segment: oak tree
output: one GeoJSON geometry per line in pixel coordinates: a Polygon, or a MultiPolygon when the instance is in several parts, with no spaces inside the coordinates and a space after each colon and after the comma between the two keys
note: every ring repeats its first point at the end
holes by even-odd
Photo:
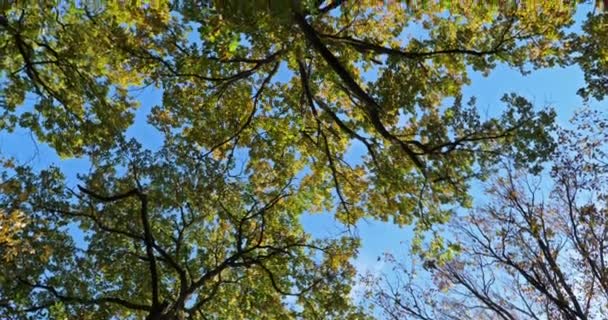
{"type": "MultiPolygon", "coordinates": [[[[514,94],[504,95],[504,114],[482,119],[473,100],[461,94],[473,72],[489,73],[499,63],[531,73],[534,69],[588,61],[589,94],[596,95],[603,79],[599,64],[575,53],[603,46],[603,42],[566,35],[565,28],[572,25],[575,6],[554,2],[482,6],[465,3],[416,5],[334,1],[257,1],[153,2],[137,5],[114,2],[93,6],[71,0],[11,5],[0,13],[1,130],[27,129],[63,157],[79,157],[90,161],[91,172],[81,173],[78,186],[65,181],[66,167],[30,168],[24,165],[5,166],[0,200],[11,220],[21,220],[18,238],[22,249],[0,272],[0,315],[11,318],[145,318],[149,319],[330,318],[364,317],[349,300],[359,239],[351,229],[362,218],[389,220],[399,225],[416,225],[417,240],[435,225],[447,222],[454,206],[469,206],[468,184],[471,178],[485,178],[501,154],[512,154],[517,163],[533,165],[546,158],[555,145],[549,133],[555,114],[549,110],[536,110],[529,101],[514,94]],[[332,214],[345,227],[345,234],[320,239],[311,237],[299,220],[304,213],[332,214]],[[151,147],[148,141],[126,138],[138,108],[148,111],[145,125],[158,130],[161,147],[151,147]],[[143,87],[163,92],[157,105],[139,106],[138,92],[143,87]],[[350,156],[356,147],[365,150],[361,160],[350,156]],[[74,239],[78,229],[84,239],[74,239]]],[[[15,235],[1,235],[11,247],[15,235]]],[[[602,27],[589,27],[599,35],[602,27]]]]}

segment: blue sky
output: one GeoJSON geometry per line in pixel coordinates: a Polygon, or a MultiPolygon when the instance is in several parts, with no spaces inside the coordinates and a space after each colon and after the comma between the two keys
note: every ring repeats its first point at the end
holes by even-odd
{"type": "MultiPolygon", "coordinates": [[[[516,92],[532,101],[538,108],[549,106],[556,109],[558,125],[566,125],[576,109],[583,106],[583,100],[576,95],[576,90],[584,85],[583,73],[576,67],[537,70],[524,77],[519,71],[500,64],[487,78],[478,73],[471,74],[472,84],[464,89],[465,97],[475,95],[482,113],[486,110],[490,114],[497,114],[503,107],[500,99],[505,93],[516,92]]],[[[13,133],[0,132],[0,154],[4,156],[14,156],[20,163],[27,162],[35,168],[44,168],[51,164],[57,165],[64,169],[70,186],[77,184],[76,173],[88,172],[89,166],[87,161],[82,159],[60,159],[53,150],[44,144],[36,142],[29,132],[22,130],[17,130],[13,133]]],[[[355,264],[361,272],[369,271],[376,272],[380,271],[385,267],[376,259],[385,252],[391,252],[400,257],[406,256],[411,230],[398,228],[390,224],[371,220],[366,220],[358,224],[358,233],[362,238],[363,246],[355,264]]],[[[145,119],[151,106],[161,103],[161,91],[149,88],[138,93],[142,107],[137,111],[136,124],[129,129],[128,134],[137,138],[148,146],[152,147],[160,145],[160,136],[149,126],[145,125],[145,119]]],[[[303,217],[302,221],[309,232],[317,235],[335,234],[341,229],[328,214],[303,217]]],[[[476,184],[471,191],[475,199],[483,199],[481,184],[476,184]]],[[[590,10],[591,6],[583,8],[577,15],[578,22],[584,18],[584,14],[590,10]]],[[[356,148],[352,152],[354,157],[362,152],[356,148]]],[[[592,102],[590,107],[600,107],[600,103],[592,102]]]]}

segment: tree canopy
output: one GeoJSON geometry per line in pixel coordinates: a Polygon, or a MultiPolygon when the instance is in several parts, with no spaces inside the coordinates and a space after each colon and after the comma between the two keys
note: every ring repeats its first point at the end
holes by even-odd
{"type": "Polygon", "coordinates": [[[459,318],[494,319],[603,319],[608,309],[608,281],[606,251],[608,240],[608,226],[606,206],[606,114],[588,109],[576,115],[572,129],[560,129],[560,146],[556,152],[550,174],[550,184],[530,175],[507,168],[503,175],[495,178],[486,190],[489,200],[485,206],[456,220],[453,230],[462,250],[458,257],[445,263],[427,259],[416,259],[412,264],[404,263],[389,255],[385,257],[398,269],[398,274],[391,280],[368,276],[369,292],[374,302],[392,319],[452,319],[459,318]]]}
{"type": "Polygon", "coordinates": [[[12,319],[114,319],[253,319],[257,318],[360,319],[367,316],[349,299],[356,272],[352,263],[361,242],[353,228],[363,218],[415,226],[415,252],[446,262],[459,249],[438,237],[424,238],[435,225],[447,223],[456,207],[470,207],[469,185],[473,179],[486,179],[504,155],[535,173],[554,150],[554,110],[538,108],[517,93],[506,93],[492,117],[481,116],[474,98],[462,95],[472,73],[489,74],[499,63],[527,73],[543,68],[578,64],[585,73],[587,85],[579,90],[584,98],[601,100],[607,93],[606,15],[589,15],[581,33],[570,33],[577,5],[548,1],[478,6],[465,2],[423,4],[331,1],[230,1],[121,3],[116,0],[94,6],[72,0],[9,5],[0,12],[0,129],[9,132],[18,128],[30,130],[40,142],[50,145],[60,156],[87,159],[92,169],[80,173],[78,185],[66,182],[66,167],[33,168],[5,156],[0,184],[0,258],[7,267],[0,269],[0,316],[12,319]],[[301,225],[302,214],[332,214],[344,227],[344,233],[325,238],[314,238],[301,225]],[[146,112],[145,126],[155,129],[160,140],[154,144],[127,135],[140,109],[146,112]],[[151,88],[163,94],[154,105],[140,105],[139,91],[151,88]],[[365,150],[361,158],[352,157],[354,147],[365,150]],[[78,229],[83,239],[74,238],[78,229]]]}

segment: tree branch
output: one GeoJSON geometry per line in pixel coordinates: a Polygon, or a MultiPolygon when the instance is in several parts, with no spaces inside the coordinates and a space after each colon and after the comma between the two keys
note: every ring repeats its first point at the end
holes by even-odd
{"type": "Polygon", "coordinates": [[[140,213],[140,217],[142,224],[144,236],[143,239],[149,264],[152,292],[152,308],[156,309],[160,306],[159,295],[159,287],[158,289],[159,280],[156,259],[154,252],[155,242],[150,227],[148,213],[148,202],[147,195],[143,193],[140,189],[135,188],[123,193],[109,196],[100,195],[80,185],[77,185],[80,191],[102,202],[112,202],[135,196],[139,199],[141,204],[140,213]]]}
{"type": "Polygon", "coordinates": [[[114,297],[103,297],[99,298],[87,299],[79,297],[68,296],[60,294],[54,287],[38,283],[32,284],[27,281],[23,279],[19,279],[19,281],[31,287],[45,290],[58,299],[62,302],[66,303],[70,303],[91,305],[108,303],[117,304],[124,307],[133,310],[150,311],[153,309],[149,306],[130,302],[126,300],[114,297]]]}
{"type": "Polygon", "coordinates": [[[389,132],[383,124],[380,118],[380,113],[382,109],[374,99],[370,95],[366,93],[339,61],[329,50],[323,43],[316,32],[301,13],[295,12],[294,16],[297,23],[308,40],[327,63],[342,80],[347,88],[359,99],[364,103],[364,110],[370,121],[378,133],[387,140],[400,146],[401,148],[417,167],[421,170],[423,174],[426,174],[425,165],[411,149],[407,144],[389,132]]]}

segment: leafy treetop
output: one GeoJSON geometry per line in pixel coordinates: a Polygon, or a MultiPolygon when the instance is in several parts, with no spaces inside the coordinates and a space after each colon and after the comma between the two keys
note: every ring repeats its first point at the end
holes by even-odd
{"type": "MultiPolygon", "coordinates": [[[[470,83],[470,72],[489,73],[499,62],[528,73],[537,68],[579,63],[587,73],[589,85],[581,92],[602,97],[603,65],[576,53],[606,46],[594,37],[567,35],[563,29],[573,24],[574,6],[544,1],[533,5],[475,6],[459,2],[447,7],[429,3],[424,6],[334,1],[216,1],[202,5],[155,2],[137,6],[111,2],[94,8],[71,0],[12,6],[0,14],[1,129],[12,130],[17,126],[29,129],[63,156],[86,156],[93,166],[78,188],[66,186],[60,167],[36,172],[22,165],[4,170],[1,200],[6,210],[26,215],[21,245],[37,249],[34,253],[26,251],[0,274],[0,304],[9,315],[92,318],[132,317],[149,319],[290,317],[321,318],[362,317],[347,301],[354,270],[348,260],[356,255],[359,240],[351,234],[325,239],[311,239],[298,220],[303,213],[329,212],[348,227],[367,217],[391,221],[400,225],[416,224],[419,237],[436,224],[447,222],[453,205],[469,206],[468,183],[472,177],[484,178],[502,154],[512,154],[520,165],[544,160],[554,146],[550,135],[554,114],[551,110],[537,111],[529,101],[512,93],[504,96],[504,114],[482,120],[474,101],[462,96],[462,88],[470,83]],[[124,131],[132,124],[138,104],[138,88],[150,86],[162,89],[163,100],[150,108],[147,121],[164,137],[159,150],[147,150],[142,142],[126,140],[124,131]],[[68,231],[77,226],[85,232],[85,248],[77,246],[68,231]],[[357,147],[366,151],[360,160],[350,155],[357,147]]],[[[601,34],[601,20],[589,18],[588,34],[601,34]]],[[[441,252],[441,241],[434,241],[433,252],[441,252]]]]}

